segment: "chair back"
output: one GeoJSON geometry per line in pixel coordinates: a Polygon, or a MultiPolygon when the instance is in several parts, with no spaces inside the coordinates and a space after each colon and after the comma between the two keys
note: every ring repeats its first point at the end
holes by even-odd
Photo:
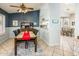
{"type": "Polygon", "coordinates": [[[19,29],[17,29],[18,34],[22,31],[19,29]]]}
{"type": "Polygon", "coordinates": [[[16,37],[18,34],[19,33],[15,30],[13,31],[15,35],[16,37]]]}
{"type": "Polygon", "coordinates": [[[33,32],[36,36],[38,32],[38,30],[36,29],[32,29],[33,32]]]}
{"type": "Polygon", "coordinates": [[[15,30],[13,31],[16,37],[20,32],[20,29],[15,30]]]}

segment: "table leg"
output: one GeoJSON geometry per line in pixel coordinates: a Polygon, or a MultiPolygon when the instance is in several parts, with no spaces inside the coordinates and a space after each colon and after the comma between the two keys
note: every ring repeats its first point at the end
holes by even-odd
{"type": "Polygon", "coordinates": [[[17,39],[15,39],[15,56],[17,56],[17,39]]]}
{"type": "Polygon", "coordinates": [[[37,52],[37,38],[35,38],[35,52],[37,52]]]}
{"type": "Polygon", "coordinates": [[[25,49],[29,48],[28,47],[28,43],[29,42],[25,41],[25,49]]]}

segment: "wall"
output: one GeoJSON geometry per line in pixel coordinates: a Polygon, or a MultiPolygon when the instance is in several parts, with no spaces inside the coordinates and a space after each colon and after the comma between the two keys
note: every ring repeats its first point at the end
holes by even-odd
{"type": "Polygon", "coordinates": [[[53,46],[61,44],[60,43],[60,23],[59,18],[60,20],[59,16],[60,12],[59,14],[60,10],[60,4],[55,4],[57,3],[53,4],[55,3],[51,4],[52,3],[48,4],[43,4],[43,5],[40,10],[40,21],[42,18],[46,18],[44,19],[48,20],[48,22],[47,29],[41,28],[40,29],[40,38],[44,40],[49,46],[53,46]],[[57,23],[52,23],[53,20],[57,20],[59,22],[57,23]]]}
{"type": "Polygon", "coordinates": [[[78,35],[79,37],[79,4],[75,4],[76,9],[75,7],[76,11],[75,22],[75,37],[77,38],[78,35]]]}
{"type": "Polygon", "coordinates": [[[26,14],[20,13],[11,13],[8,15],[9,19],[9,21],[7,27],[13,27],[12,24],[13,19],[14,20],[18,20],[19,21],[19,25],[20,27],[20,23],[23,21],[28,21],[35,22],[36,23],[35,27],[38,27],[39,25],[39,10],[34,11],[28,12],[26,14]]]}
{"type": "MultiPolygon", "coordinates": [[[[40,22],[39,20],[41,26],[41,21],[43,17],[45,20],[49,20],[50,16],[49,15],[49,7],[47,3],[46,3],[42,5],[40,9],[40,22]]],[[[46,29],[40,27],[40,38],[44,40],[42,41],[45,41],[49,46],[49,39],[48,41],[49,37],[49,33],[48,28],[46,29]]]]}
{"type": "Polygon", "coordinates": [[[49,32],[49,37],[50,41],[49,39],[49,45],[53,46],[56,45],[60,45],[60,4],[58,3],[52,3],[54,4],[49,4],[50,12],[50,18],[48,26],[49,32]],[[53,22],[56,20],[58,22],[53,22]]]}

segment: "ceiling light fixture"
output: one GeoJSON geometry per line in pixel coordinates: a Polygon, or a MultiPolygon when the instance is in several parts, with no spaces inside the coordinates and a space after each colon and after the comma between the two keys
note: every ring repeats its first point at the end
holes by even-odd
{"type": "Polygon", "coordinates": [[[18,9],[17,12],[22,13],[27,13],[29,11],[27,10],[18,9]]]}

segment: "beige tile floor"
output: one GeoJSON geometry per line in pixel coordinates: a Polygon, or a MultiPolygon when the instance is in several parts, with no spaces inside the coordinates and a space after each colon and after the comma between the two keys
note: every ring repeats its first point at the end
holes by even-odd
{"type": "Polygon", "coordinates": [[[50,47],[46,44],[45,43],[44,41],[40,40],[38,40],[39,45],[42,47],[45,54],[51,56],[49,55],[56,56],[54,55],[59,56],[78,56],[79,54],[79,39],[76,39],[72,37],[61,36],[60,43],[60,45],[58,46],[50,47]]]}
{"type": "Polygon", "coordinates": [[[8,40],[1,44],[0,45],[0,56],[6,56],[10,55],[10,54],[14,49],[14,40],[12,39],[8,39],[8,40]]]}
{"type": "MultiPolygon", "coordinates": [[[[60,43],[61,41],[60,46],[64,51],[69,51],[70,52],[66,54],[69,55],[67,54],[77,56],[79,55],[79,39],[77,39],[73,37],[69,37],[63,36],[65,37],[61,36],[61,38],[60,43]]],[[[66,52],[63,53],[65,54],[66,52]]]]}
{"type": "MultiPolygon", "coordinates": [[[[43,50],[44,54],[47,56],[78,56],[79,54],[79,40],[74,38],[68,37],[64,37],[66,36],[62,37],[62,35],[60,41],[60,46],[49,47],[44,41],[39,38],[38,39],[38,45],[40,45],[40,46],[43,50]]],[[[1,44],[0,45],[0,56],[6,56],[10,55],[13,50],[14,52],[14,39],[8,39],[8,40],[1,44]]]]}

